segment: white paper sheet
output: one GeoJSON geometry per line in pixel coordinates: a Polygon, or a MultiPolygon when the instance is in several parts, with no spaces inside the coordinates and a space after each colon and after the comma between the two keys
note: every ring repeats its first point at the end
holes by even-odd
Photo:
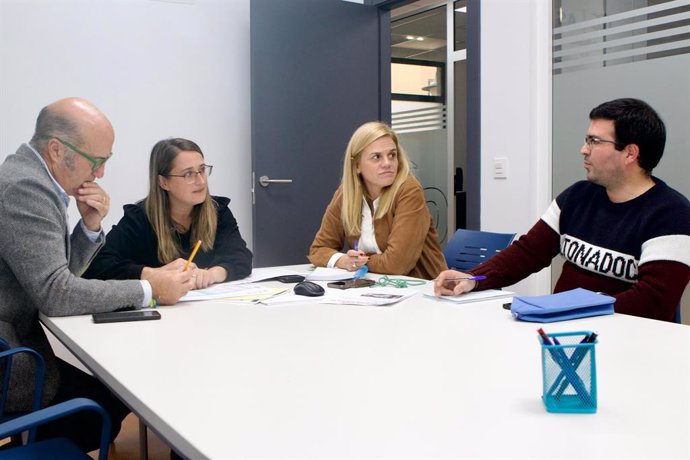
{"type": "Polygon", "coordinates": [[[448,301],[456,303],[463,303],[500,298],[514,297],[515,293],[510,291],[489,289],[489,290],[467,292],[456,296],[447,296],[435,297],[433,290],[433,284],[431,283],[423,292],[423,296],[432,297],[445,301],[448,301]]]}
{"type": "Polygon", "coordinates": [[[354,278],[354,272],[349,271],[337,268],[332,268],[318,267],[306,277],[307,280],[312,281],[336,281],[352,279],[354,278]]]}

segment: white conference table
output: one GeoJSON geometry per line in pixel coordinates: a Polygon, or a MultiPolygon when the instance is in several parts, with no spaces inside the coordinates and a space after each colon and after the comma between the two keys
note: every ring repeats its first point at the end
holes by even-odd
{"type": "Polygon", "coordinates": [[[140,416],[145,423],[183,455],[192,459],[269,458],[583,458],[690,458],[690,327],[617,314],[543,325],[547,332],[590,330],[597,332],[598,414],[547,414],[541,400],[541,358],[535,323],[516,322],[502,306],[504,299],[462,305],[424,297],[420,294],[388,308],[310,303],[275,305],[231,305],[213,300],[161,308],[162,321],[96,324],[87,316],[40,319],[58,339],[140,416]]]}

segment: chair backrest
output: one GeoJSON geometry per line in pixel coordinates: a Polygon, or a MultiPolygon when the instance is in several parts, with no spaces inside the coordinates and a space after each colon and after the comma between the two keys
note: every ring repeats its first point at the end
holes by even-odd
{"type": "MultiPolygon", "coordinates": [[[[25,347],[10,348],[6,341],[0,338],[0,364],[5,363],[2,379],[2,387],[0,390],[0,422],[1,422],[13,417],[12,415],[8,416],[5,415],[5,406],[9,396],[10,378],[13,356],[19,354],[27,354],[35,360],[34,385],[34,391],[31,411],[40,410],[45,371],[45,363],[41,355],[32,349],[25,347]]],[[[35,432],[31,431],[29,435],[30,440],[35,436],[35,432]]]]}
{"type": "Polygon", "coordinates": [[[45,372],[45,363],[42,356],[34,350],[26,347],[20,347],[12,348],[4,339],[0,338],[0,365],[4,364],[4,370],[0,392],[0,439],[18,437],[18,445],[13,447],[0,450],[0,460],[10,459],[15,460],[44,458],[75,459],[92,460],[89,456],[83,453],[74,442],[66,438],[52,438],[35,442],[37,426],[77,412],[86,410],[98,413],[102,417],[100,448],[98,460],[107,460],[111,426],[110,418],[103,408],[94,401],[84,398],[76,398],[51,406],[41,409],[41,401],[45,372]],[[10,374],[12,370],[12,358],[18,354],[28,354],[35,360],[34,391],[31,413],[15,414],[4,415],[4,410],[8,397],[10,374]],[[20,434],[28,431],[26,444],[22,445],[20,434]]]}
{"type": "MultiPolygon", "coordinates": [[[[84,398],[74,398],[0,423],[0,440],[25,431],[34,431],[37,426],[65,417],[80,411],[87,411],[96,412],[101,418],[101,437],[99,447],[98,460],[107,460],[108,456],[111,425],[108,415],[102,407],[92,400],[84,398]]],[[[77,460],[91,460],[90,456],[82,452],[78,445],[68,438],[57,437],[38,441],[29,440],[26,444],[6,449],[0,450],[0,460],[25,460],[46,459],[77,460]]]]}
{"type": "Polygon", "coordinates": [[[449,268],[457,269],[463,271],[469,270],[488,259],[509,245],[515,236],[515,233],[509,234],[470,230],[462,229],[458,229],[448,243],[444,251],[446,262],[449,268]]]}

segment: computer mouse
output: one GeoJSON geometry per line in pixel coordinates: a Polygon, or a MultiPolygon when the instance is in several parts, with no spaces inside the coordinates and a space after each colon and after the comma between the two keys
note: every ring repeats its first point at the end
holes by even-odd
{"type": "Polygon", "coordinates": [[[317,284],[313,282],[307,281],[302,281],[295,285],[294,290],[295,294],[298,295],[313,297],[320,296],[324,295],[325,289],[317,284]]]}

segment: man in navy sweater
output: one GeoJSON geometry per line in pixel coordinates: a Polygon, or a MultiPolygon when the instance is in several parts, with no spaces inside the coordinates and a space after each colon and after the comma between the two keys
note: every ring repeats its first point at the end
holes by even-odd
{"type": "Polygon", "coordinates": [[[651,173],[662,157],[666,138],[664,122],[649,105],[637,99],[618,99],[597,106],[588,114],[591,121],[581,151],[588,180],[575,183],[558,195],[538,222],[524,235],[503,251],[471,270],[471,275],[487,276],[482,282],[456,279],[463,274],[450,270],[443,272],[435,282],[435,295],[455,295],[473,290],[504,287],[515,283],[549,265],[559,252],[566,260],[554,290],[558,292],[579,287],[615,296],[615,312],[662,320],[673,321],[681,296],[690,279],[690,201],[651,173]]]}

